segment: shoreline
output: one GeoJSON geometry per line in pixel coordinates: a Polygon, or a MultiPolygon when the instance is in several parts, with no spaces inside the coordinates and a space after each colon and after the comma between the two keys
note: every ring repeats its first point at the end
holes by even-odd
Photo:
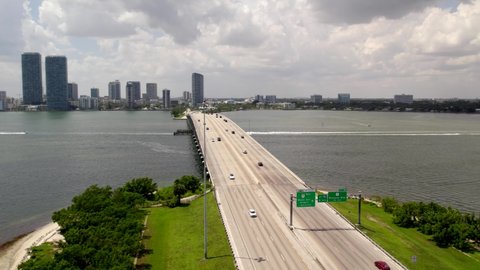
{"type": "Polygon", "coordinates": [[[56,223],[51,222],[43,226],[32,232],[19,236],[8,242],[4,244],[0,247],[0,269],[12,270],[17,269],[19,265],[29,257],[28,251],[32,247],[40,245],[46,242],[53,242],[58,241],[63,239],[63,237],[59,232],[60,226],[56,223]]]}

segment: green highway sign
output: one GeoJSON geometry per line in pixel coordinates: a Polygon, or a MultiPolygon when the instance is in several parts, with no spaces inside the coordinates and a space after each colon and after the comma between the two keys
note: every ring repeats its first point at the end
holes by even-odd
{"type": "Polygon", "coordinates": [[[314,207],[315,205],[315,198],[316,196],[315,191],[309,190],[298,190],[297,193],[296,199],[296,203],[297,207],[314,207]]]}
{"type": "Polygon", "coordinates": [[[321,202],[328,202],[328,195],[326,194],[319,194],[318,196],[318,200],[316,201],[321,202]]]}
{"type": "Polygon", "coordinates": [[[347,201],[347,192],[345,191],[338,191],[336,192],[328,192],[328,202],[343,202],[347,201]]]}

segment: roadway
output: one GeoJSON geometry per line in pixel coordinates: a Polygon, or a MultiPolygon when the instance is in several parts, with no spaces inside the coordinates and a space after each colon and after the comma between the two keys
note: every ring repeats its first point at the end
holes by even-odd
{"type": "Polygon", "coordinates": [[[380,260],[387,262],[391,269],[404,269],[397,262],[358,231],[327,204],[318,202],[315,207],[297,208],[294,204],[293,229],[289,228],[290,210],[290,193],[296,194],[297,189],[307,189],[306,184],[236,124],[224,115],[206,115],[206,135],[204,148],[204,114],[193,111],[190,116],[197,132],[199,142],[203,150],[210,176],[214,185],[217,201],[232,247],[235,259],[239,269],[377,269],[373,262],[380,260]],[[258,216],[254,218],[250,217],[248,211],[251,208],[255,209],[258,216]],[[235,180],[229,179],[230,172],[234,174],[235,180]],[[259,166],[257,162],[262,162],[264,166],[259,166]]]}

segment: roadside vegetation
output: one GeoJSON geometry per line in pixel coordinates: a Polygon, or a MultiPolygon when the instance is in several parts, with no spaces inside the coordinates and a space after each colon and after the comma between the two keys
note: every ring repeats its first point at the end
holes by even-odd
{"type": "Polygon", "coordinates": [[[149,209],[149,213],[147,223],[147,229],[144,235],[144,243],[146,250],[146,254],[138,262],[139,267],[145,269],[210,269],[215,270],[222,269],[235,269],[234,264],[233,256],[229,247],[227,237],[213,194],[209,193],[207,197],[208,245],[207,259],[204,259],[203,216],[203,198],[192,201],[190,205],[173,208],[163,207],[149,209]]]}
{"type": "MultiPolygon", "coordinates": [[[[423,234],[416,226],[401,227],[406,220],[414,220],[418,221],[424,219],[420,215],[412,214],[420,212],[406,212],[404,208],[408,209],[412,209],[412,203],[401,204],[391,198],[385,198],[381,208],[374,203],[362,202],[361,230],[384,249],[410,269],[479,269],[480,265],[480,253],[478,250],[478,237],[476,240],[468,238],[463,241],[472,246],[464,251],[454,247],[454,242],[445,246],[442,241],[438,245],[433,236],[435,234],[423,234]]],[[[463,219],[461,213],[459,217],[457,211],[447,208],[444,210],[439,210],[438,215],[430,214],[442,219],[451,214],[457,218],[454,220],[446,218],[444,222],[437,225],[433,225],[437,230],[438,235],[447,235],[449,231],[455,231],[454,227],[463,227],[463,225],[456,225],[463,219]],[[450,226],[446,226],[448,222],[450,226]]],[[[358,220],[358,200],[349,199],[346,203],[330,203],[336,209],[351,222],[355,224],[358,220]]],[[[418,209],[423,208],[426,204],[414,203],[418,205],[418,209]]],[[[476,229],[478,233],[478,217],[476,229]]]]}
{"type": "Polygon", "coordinates": [[[200,200],[192,202],[192,206],[181,202],[181,198],[200,194],[204,191],[199,179],[193,176],[184,176],[174,181],[173,185],[159,189],[152,179],[146,177],[133,179],[117,189],[92,185],[81,194],[73,198],[70,206],[54,213],[51,219],[60,225],[60,231],[65,240],[58,243],[46,243],[30,249],[30,258],[19,266],[20,270],[67,269],[167,269],[234,269],[232,256],[216,204],[212,196],[208,196],[209,243],[210,255],[208,260],[203,260],[203,208],[200,200]],[[149,215],[147,229],[144,224],[147,215],[149,215]],[[136,257],[140,258],[136,266],[133,262],[136,257]]]}

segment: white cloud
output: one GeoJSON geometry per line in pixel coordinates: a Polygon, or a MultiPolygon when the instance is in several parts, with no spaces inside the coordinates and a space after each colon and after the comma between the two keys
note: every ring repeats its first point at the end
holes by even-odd
{"type": "MultiPolygon", "coordinates": [[[[308,96],[315,93],[333,97],[339,92],[351,92],[353,97],[381,97],[409,91],[417,96],[452,96],[451,88],[455,81],[465,97],[476,97],[478,83],[480,35],[477,30],[480,23],[480,1],[452,5],[448,8],[435,6],[446,1],[357,1],[346,7],[346,1],[327,1],[291,0],[276,1],[190,0],[181,1],[127,0],[43,0],[39,7],[29,6],[39,10],[37,19],[27,10],[24,17],[15,23],[21,26],[22,35],[12,47],[17,51],[9,56],[18,60],[22,50],[37,51],[43,55],[56,54],[67,55],[69,63],[69,78],[79,84],[81,93],[87,94],[90,87],[97,86],[104,95],[108,81],[120,79],[123,86],[128,79],[159,83],[159,88],[170,88],[174,96],[190,88],[190,73],[195,72],[205,73],[206,96],[251,96],[257,94],[276,94],[280,96],[308,96]]],[[[0,75],[0,83],[14,89],[21,87],[20,77],[14,80],[0,75]]],[[[0,74],[6,69],[6,63],[0,63],[0,74]]]]}

